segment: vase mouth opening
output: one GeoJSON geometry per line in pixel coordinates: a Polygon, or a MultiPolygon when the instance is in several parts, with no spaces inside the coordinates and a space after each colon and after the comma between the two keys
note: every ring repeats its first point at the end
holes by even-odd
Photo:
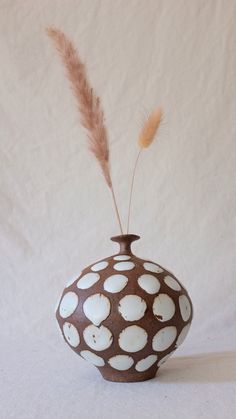
{"type": "Polygon", "coordinates": [[[119,235],[111,237],[111,240],[118,243],[132,243],[132,242],[140,239],[140,236],[139,236],[135,234],[122,234],[124,235],[119,235]]]}
{"type": "Polygon", "coordinates": [[[122,234],[124,235],[120,235],[111,237],[111,240],[118,243],[120,247],[119,255],[120,254],[128,254],[132,255],[131,246],[132,242],[137,240],[140,239],[140,236],[133,234],[122,234]]]}

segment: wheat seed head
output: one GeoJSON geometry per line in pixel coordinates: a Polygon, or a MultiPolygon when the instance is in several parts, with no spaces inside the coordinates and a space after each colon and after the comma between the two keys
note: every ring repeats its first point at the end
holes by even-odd
{"type": "Polygon", "coordinates": [[[150,114],[145,122],[141,132],[139,136],[138,145],[139,143],[140,148],[145,148],[149,147],[151,143],[152,143],[159,128],[163,117],[163,112],[161,107],[158,107],[150,114]]]}

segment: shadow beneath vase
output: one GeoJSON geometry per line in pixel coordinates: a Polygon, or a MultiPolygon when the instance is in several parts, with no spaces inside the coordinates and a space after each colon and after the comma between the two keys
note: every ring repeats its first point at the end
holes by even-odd
{"type": "Polygon", "coordinates": [[[164,365],[160,368],[154,381],[165,383],[184,383],[188,382],[197,383],[205,383],[228,382],[236,382],[236,352],[225,351],[216,353],[196,354],[191,356],[187,356],[172,358],[164,365]]]}

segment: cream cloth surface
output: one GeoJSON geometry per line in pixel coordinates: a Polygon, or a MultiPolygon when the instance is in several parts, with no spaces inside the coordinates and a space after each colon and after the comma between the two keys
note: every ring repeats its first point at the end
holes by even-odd
{"type": "Polygon", "coordinates": [[[235,72],[236,66],[236,2],[232,0],[67,0],[0,0],[0,9],[0,256],[1,277],[0,300],[1,337],[0,342],[0,419],[118,419],[123,418],[154,419],[232,419],[236,417],[236,327],[236,265],[235,260],[236,238],[236,126],[235,122],[236,94],[235,72]],[[158,262],[175,274],[188,290],[194,305],[194,320],[188,337],[182,346],[160,371],[155,380],[134,384],[105,383],[97,370],[74,354],[65,344],[59,335],[54,315],[54,306],[68,280],[77,276],[84,267],[114,253],[118,247],[108,239],[119,232],[113,213],[111,198],[94,159],[87,151],[86,136],[79,123],[76,107],[60,62],[44,31],[49,24],[64,30],[77,46],[87,66],[89,77],[103,104],[110,141],[112,174],[123,223],[126,219],[131,171],[137,152],[136,140],[146,113],[161,104],[166,116],[158,138],[151,148],[143,153],[137,172],[130,231],[142,237],[132,248],[137,255],[158,262]]]}

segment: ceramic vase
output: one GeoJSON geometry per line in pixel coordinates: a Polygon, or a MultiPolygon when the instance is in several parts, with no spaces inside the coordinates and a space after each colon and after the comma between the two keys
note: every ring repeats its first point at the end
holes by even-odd
{"type": "Polygon", "coordinates": [[[120,248],[118,253],[94,263],[83,270],[78,279],[68,284],[64,290],[56,312],[56,317],[66,343],[80,356],[98,368],[104,379],[119,382],[134,382],[148,380],[155,376],[159,367],[167,360],[184,340],[189,330],[192,319],[193,312],[191,300],[186,290],[173,274],[155,262],[137,257],[131,252],[131,243],[140,237],[136,235],[130,234],[110,238],[119,244],[120,248]]]}

